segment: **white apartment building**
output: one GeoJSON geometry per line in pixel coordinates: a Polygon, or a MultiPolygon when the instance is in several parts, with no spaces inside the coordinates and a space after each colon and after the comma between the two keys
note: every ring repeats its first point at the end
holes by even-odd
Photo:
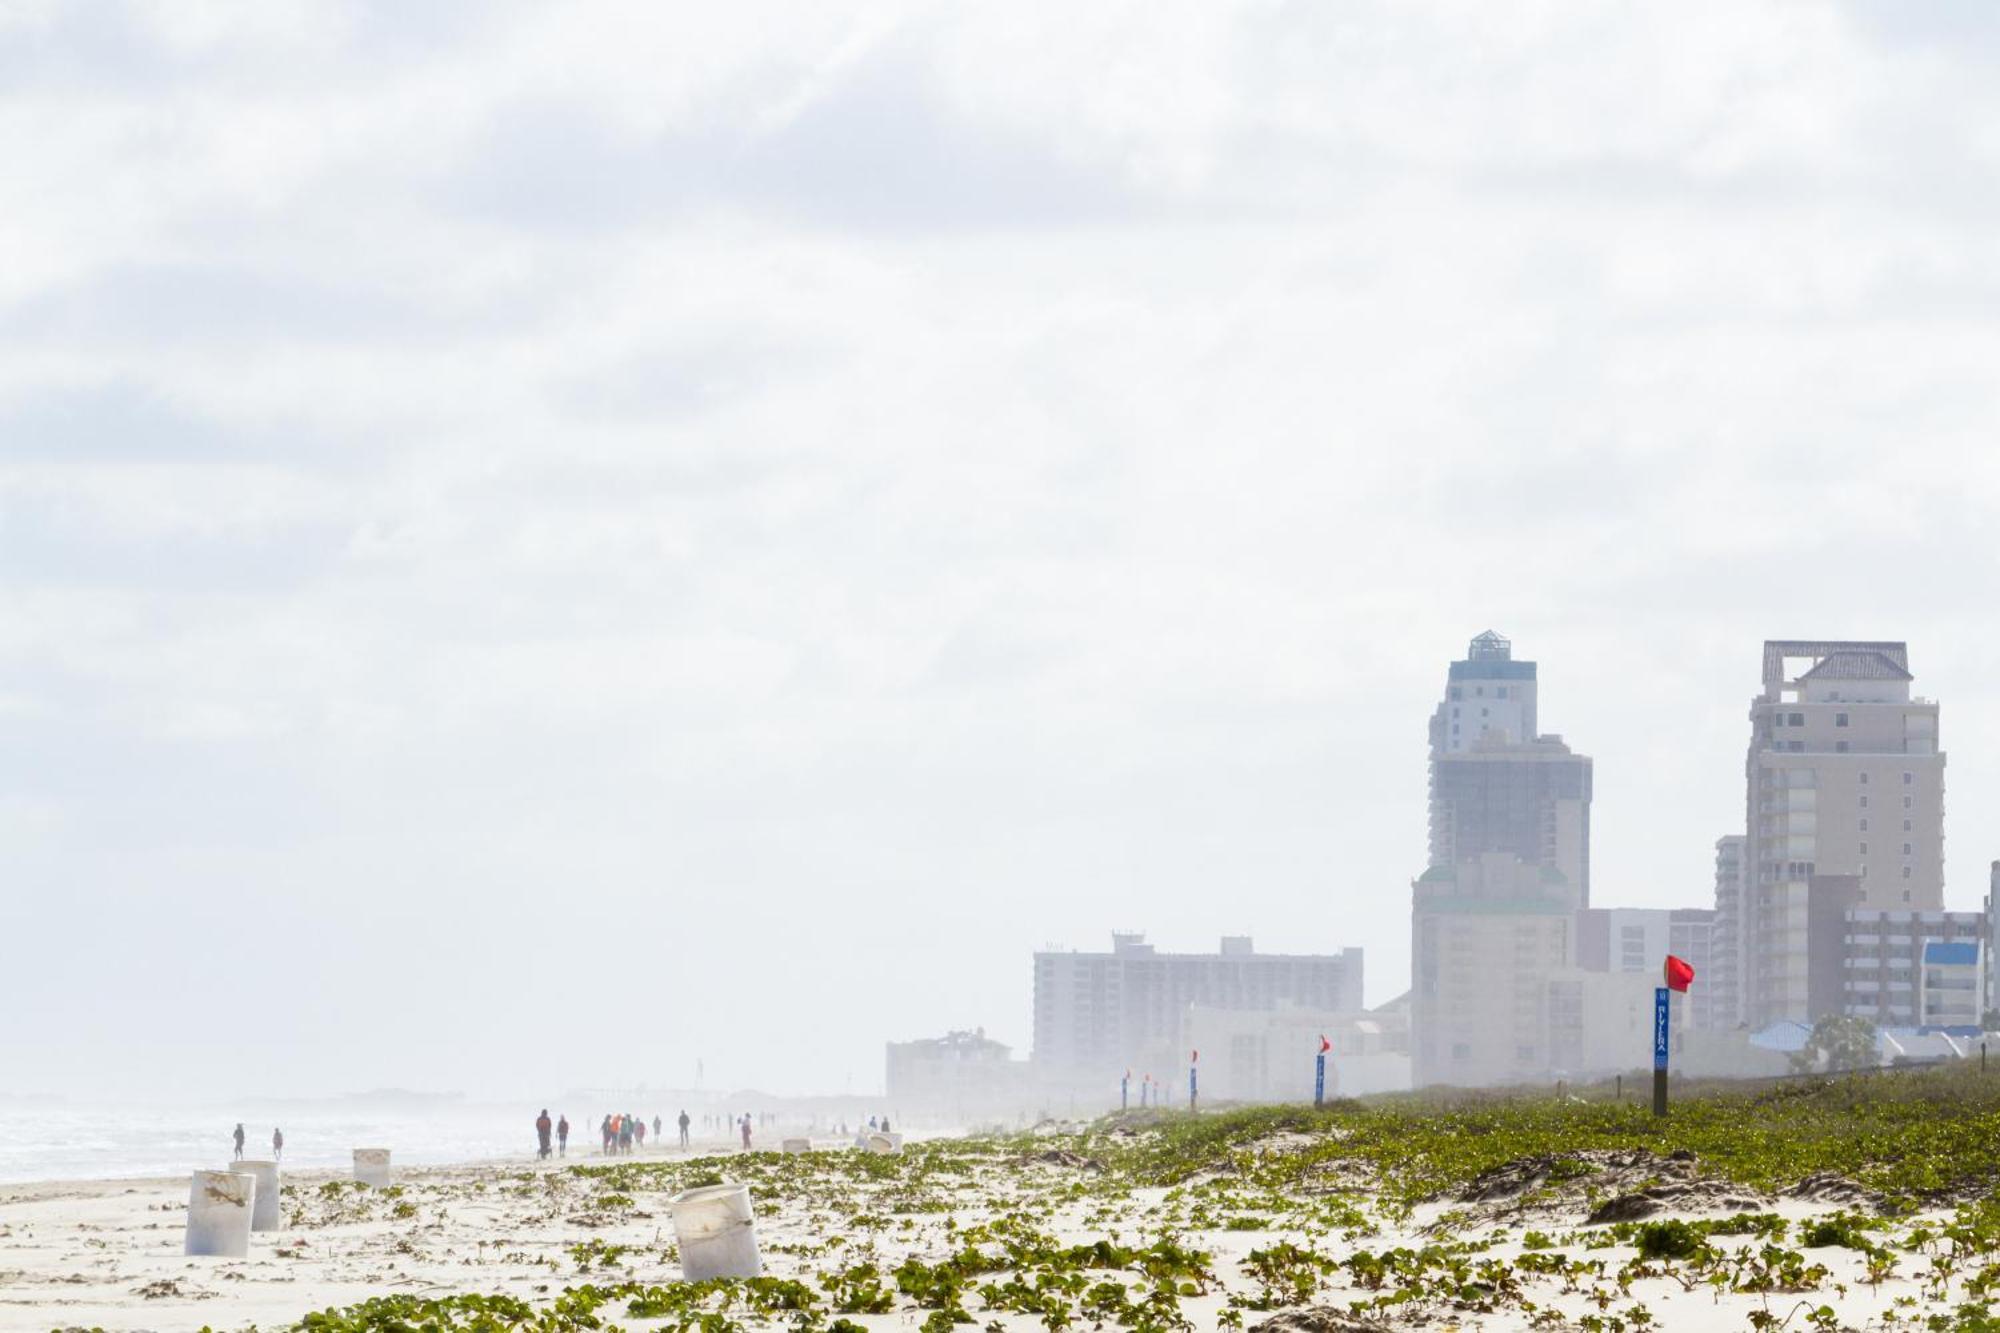
{"type": "Polygon", "coordinates": [[[1224,937],[1216,954],[1159,953],[1140,933],[1117,932],[1108,954],[1047,949],[1034,954],[1034,1063],[1044,1076],[1082,1075],[1114,1087],[1125,1068],[1155,1072],[1182,1068],[1189,1049],[1185,1029],[1191,1004],[1241,1011],[1273,1010],[1284,1005],[1354,1014],[1363,1008],[1363,954],[1357,947],[1326,955],[1259,954],[1246,936],[1224,937]]]}
{"type": "Polygon", "coordinates": [[[1810,1020],[1808,905],[1815,879],[1838,880],[1856,908],[1937,911],[1943,906],[1943,785],[1945,757],[1939,746],[1938,705],[1912,695],[1906,646],[1902,643],[1782,640],[1764,644],[1763,689],[1750,706],[1752,733],[1747,760],[1747,824],[1743,852],[1739,949],[1741,1010],[1753,1028],[1781,1018],[1810,1020]]]}

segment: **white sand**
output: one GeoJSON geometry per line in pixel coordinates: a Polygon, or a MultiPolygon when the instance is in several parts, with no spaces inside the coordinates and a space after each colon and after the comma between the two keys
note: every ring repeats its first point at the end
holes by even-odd
{"type": "MultiPolygon", "coordinates": [[[[0,1329],[102,1328],[109,1330],[281,1329],[310,1311],[400,1291],[428,1296],[465,1290],[544,1299],[582,1281],[670,1281],[679,1271],[663,1258],[673,1238],[663,1192],[643,1192],[629,1209],[606,1211],[594,1201],[600,1187],[563,1170],[589,1156],[544,1165],[528,1162],[398,1171],[401,1196],[351,1204],[319,1195],[328,1171],[287,1176],[287,1227],[255,1236],[248,1260],[192,1259],[182,1256],[186,1179],[0,1186],[0,1329]],[[634,1248],[615,1269],[581,1273],[569,1247],[593,1240],[634,1248]],[[344,1220],[334,1213],[344,1206],[367,1214],[344,1220]]],[[[1115,1234],[1130,1242],[1152,1238],[1165,1191],[1141,1190],[1118,1200],[1074,1199],[1036,1210],[1035,1201],[1083,1177],[1072,1168],[992,1164],[962,1187],[964,1205],[953,1214],[919,1213],[861,1235],[825,1205],[794,1199],[757,1223],[769,1274],[804,1278],[864,1253],[886,1269],[911,1254],[935,1261],[955,1245],[946,1219],[963,1226],[1009,1204],[1034,1210],[1042,1226],[1075,1243],[1115,1234]],[[830,1254],[800,1254],[832,1236],[855,1240],[830,1254]]],[[[1865,1327],[1898,1297],[1915,1294],[1926,1259],[1906,1254],[1900,1276],[1875,1291],[1862,1284],[1863,1256],[1845,1249],[1816,1249],[1806,1253],[1833,1271],[1823,1292],[1801,1296],[1713,1295],[1666,1278],[1640,1280],[1602,1312],[1622,1316],[1641,1301],[1657,1326],[1675,1330],[1748,1329],[1750,1311],[1832,1304],[1846,1327],[1865,1327]]],[[[1358,1240],[1270,1231],[1205,1231],[1185,1240],[1212,1253],[1226,1286],[1183,1306],[1197,1328],[1214,1327],[1227,1292],[1254,1289],[1237,1267],[1249,1250],[1289,1239],[1340,1259],[1358,1246],[1375,1251],[1434,1242],[1421,1229],[1444,1210],[1433,1205],[1395,1228],[1358,1240]]],[[[1527,1329],[1528,1317],[1518,1309],[1475,1315],[1441,1308],[1424,1321],[1431,1328],[1527,1329]]],[[[1561,1294],[1552,1281],[1531,1296],[1574,1320],[1600,1309],[1583,1293],[1561,1294]]],[[[922,1316],[902,1303],[894,1315],[850,1316],[873,1328],[913,1328],[922,1316]]],[[[1560,1247],[1571,1256],[1602,1258],[1611,1272],[1632,1255],[1629,1249],[1588,1250],[1571,1242],[1560,1247]]],[[[1346,1287],[1343,1274],[1317,1300],[1340,1308],[1368,1294],[1346,1287]]],[[[1520,1225],[1483,1257],[1511,1259],[1522,1252],[1520,1225]]],[[[1789,1202],[1771,1209],[1796,1219],[1831,1209],[1789,1202]]],[[[615,1304],[601,1311],[607,1323],[646,1329],[615,1304]]],[[[1560,1239],[1577,1221],[1531,1223],[1560,1239]]],[[[1039,1328],[1033,1317],[1005,1315],[1005,1328],[1039,1328]]],[[[970,1295],[967,1305],[982,1324],[993,1317],[970,1295]]],[[[1467,1228],[1454,1233],[1461,1241],[1491,1232],[1467,1228]]],[[[1270,1316],[1246,1310],[1246,1328],[1270,1316]]],[[[672,1160],[650,1152],[630,1161],[672,1160]]],[[[1744,1236],[1718,1245],[1758,1244],[1744,1236]]]]}

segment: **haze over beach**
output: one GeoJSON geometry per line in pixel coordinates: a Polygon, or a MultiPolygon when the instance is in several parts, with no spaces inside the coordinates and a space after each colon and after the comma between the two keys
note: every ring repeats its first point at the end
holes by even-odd
{"type": "Polygon", "coordinates": [[[561,1333],[613,1316],[648,1327],[1074,1327],[1340,1329],[1339,1319],[1593,1327],[1718,1326],[1870,1293],[1798,1327],[1902,1328],[1948,1308],[1967,1330],[2000,1272],[1990,1041],[2000,1041],[2000,561],[1991,534],[2000,504],[2000,12],[1988,4],[1741,0],[1613,9],[1497,3],[1007,5],[24,0],[0,6],[0,1014],[0,1328],[281,1328],[333,1306],[332,1333],[494,1317],[561,1333]],[[765,1226],[768,1285],[705,1287],[692,1218],[733,1185],[726,1234],[765,1226]],[[271,1218],[221,1265],[200,1251],[210,1205],[244,1221],[257,1177],[271,1218]],[[283,1174],[203,1176],[283,1126],[283,1174]],[[1736,1254],[1751,1243],[1850,1250],[1821,1272],[1736,1254]],[[1902,1270],[1955,1227],[1950,1274],[1902,1270]]]}

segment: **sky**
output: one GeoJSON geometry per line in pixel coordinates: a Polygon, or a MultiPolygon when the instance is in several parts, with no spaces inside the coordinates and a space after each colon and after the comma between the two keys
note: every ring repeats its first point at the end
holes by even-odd
{"type": "Polygon", "coordinates": [[[1595,759],[1593,899],[1600,905],[1707,906],[1715,838],[1741,828],[1747,717],[1765,637],[1903,638],[1948,750],[1947,905],[1977,908],[2000,833],[2000,629],[1992,615],[2000,410],[2000,20],[1987,4],[1017,3],[998,5],[67,3],[0,3],[0,954],[0,1091],[135,1099],[410,1088],[507,1097],[647,1082],[866,1092],[882,1085],[882,1043],[976,1026],[1028,1053],[1032,950],[1105,947],[1114,928],[1187,950],[1242,932],[1271,952],[1363,947],[1371,1003],[1408,984],[1408,885],[1425,861],[1425,727],[1451,659],[1489,627],[1541,666],[1541,724],[1595,759]]]}

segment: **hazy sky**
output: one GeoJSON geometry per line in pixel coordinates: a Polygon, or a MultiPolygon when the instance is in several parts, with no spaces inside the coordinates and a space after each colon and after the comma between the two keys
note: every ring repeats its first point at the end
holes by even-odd
{"type": "Polygon", "coordinates": [[[2000,840],[2000,634],[1993,615],[2000,390],[2000,30],[1991,5],[1845,5],[1169,4],[987,6],[0,3],[0,877],[0,1090],[313,1093],[391,1084],[479,1093],[651,1081],[874,1089],[884,1041],[978,1024],[1027,1051],[1033,948],[1102,945],[1116,926],[1186,949],[1241,931],[1269,950],[1365,946],[1371,1001],[1406,987],[1408,882],[1424,865],[1425,725],[1449,660],[1489,625],[1542,665],[1542,723],[1596,758],[1594,895],[1600,904],[1707,905],[1714,837],[1740,828],[1746,716],[1764,636],[1904,637],[1949,751],[1948,904],[1976,908],[2000,840]]]}

